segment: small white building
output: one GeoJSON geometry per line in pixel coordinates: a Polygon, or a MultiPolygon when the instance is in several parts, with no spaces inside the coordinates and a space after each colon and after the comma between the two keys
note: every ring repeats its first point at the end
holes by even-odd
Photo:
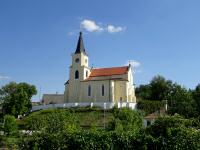
{"type": "Polygon", "coordinates": [[[65,90],[64,95],[44,94],[43,99],[44,104],[68,103],[75,103],[94,102],[100,103],[98,102],[105,103],[105,102],[112,103],[117,103],[121,102],[121,103],[125,102],[136,103],[135,91],[134,84],[134,80],[131,66],[126,66],[107,68],[91,68],[89,64],[89,58],[85,49],[83,41],[82,33],[80,33],[76,50],[74,54],[72,54],[72,63],[70,67],[69,76],[69,80],[65,84],[65,90]]]}

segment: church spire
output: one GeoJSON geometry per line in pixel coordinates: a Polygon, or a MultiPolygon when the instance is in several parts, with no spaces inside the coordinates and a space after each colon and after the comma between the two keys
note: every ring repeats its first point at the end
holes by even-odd
{"type": "Polygon", "coordinates": [[[77,44],[77,48],[76,49],[75,54],[78,54],[82,52],[85,53],[85,50],[82,36],[82,32],[80,32],[79,39],[77,44]]]}

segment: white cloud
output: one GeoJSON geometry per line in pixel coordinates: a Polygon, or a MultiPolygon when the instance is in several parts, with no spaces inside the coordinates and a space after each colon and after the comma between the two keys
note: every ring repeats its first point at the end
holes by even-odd
{"type": "Polygon", "coordinates": [[[87,19],[85,19],[81,21],[80,26],[83,29],[89,32],[98,32],[102,31],[110,33],[115,33],[125,31],[125,27],[117,26],[111,25],[113,24],[105,25],[102,23],[96,23],[96,21],[87,19]]]}
{"type": "Polygon", "coordinates": [[[1,76],[0,74],[0,80],[7,80],[11,78],[8,76],[1,76]]]}
{"type": "Polygon", "coordinates": [[[125,30],[125,28],[118,26],[116,27],[112,25],[108,25],[107,27],[107,31],[110,33],[112,33],[121,32],[125,30]]]}
{"type": "Polygon", "coordinates": [[[100,25],[96,25],[98,24],[94,21],[92,20],[88,20],[86,19],[81,22],[81,27],[87,31],[92,32],[96,32],[103,31],[103,29],[104,28],[100,27],[100,25]]]}

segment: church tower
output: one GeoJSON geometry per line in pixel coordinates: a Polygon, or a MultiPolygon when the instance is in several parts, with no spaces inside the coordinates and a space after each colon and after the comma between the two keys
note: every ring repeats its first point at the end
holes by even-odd
{"type": "Polygon", "coordinates": [[[80,101],[81,89],[81,81],[86,80],[90,73],[89,63],[89,59],[88,56],[86,53],[83,41],[82,32],[80,32],[78,41],[75,53],[73,54],[72,55],[72,64],[70,67],[70,77],[69,81],[65,84],[65,101],[68,102],[78,102],[80,101]]]}

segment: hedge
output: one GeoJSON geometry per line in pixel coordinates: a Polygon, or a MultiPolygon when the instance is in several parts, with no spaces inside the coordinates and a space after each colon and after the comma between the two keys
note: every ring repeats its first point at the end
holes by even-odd
{"type": "Polygon", "coordinates": [[[164,102],[157,101],[147,100],[140,100],[137,104],[137,109],[142,110],[144,111],[146,115],[147,115],[154,112],[158,110],[162,107],[164,107],[164,102]]]}

